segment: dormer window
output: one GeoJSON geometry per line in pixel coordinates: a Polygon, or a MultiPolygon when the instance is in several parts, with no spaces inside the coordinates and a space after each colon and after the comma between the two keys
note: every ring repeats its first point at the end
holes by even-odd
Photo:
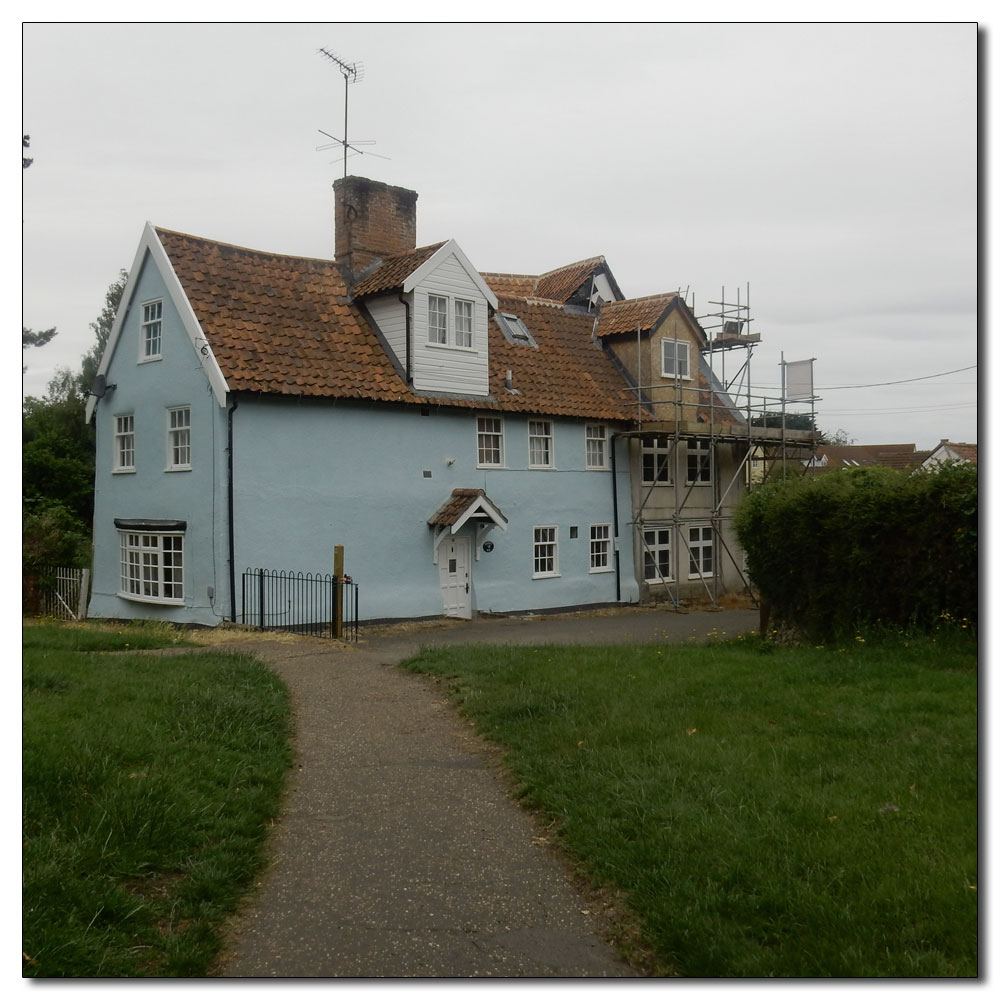
{"type": "Polygon", "coordinates": [[[661,374],[665,377],[681,378],[685,379],[689,378],[689,342],[665,339],[661,341],[662,357],[662,369],[661,374]]]}
{"type": "Polygon", "coordinates": [[[473,344],[473,302],[465,300],[456,299],[454,304],[455,314],[455,344],[460,347],[471,348],[473,344]]]}
{"type": "Polygon", "coordinates": [[[498,312],[495,317],[506,339],[511,343],[537,348],[537,345],[527,327],[519,317],[513,314],[498,312]]]}
{"type": "Polygon", "coordinates": [[[427,342],[432,345],[449,346],[471,350],[474,346],[474,301],[432,294],[428,294],[427,331],[427,342]]]}
{"type": "Polygon", "coordinates": [[[445,297],[434,295],[428,295],[428,339],[429,343],[447,344],[447,313],[448,301],[445,297]]]}

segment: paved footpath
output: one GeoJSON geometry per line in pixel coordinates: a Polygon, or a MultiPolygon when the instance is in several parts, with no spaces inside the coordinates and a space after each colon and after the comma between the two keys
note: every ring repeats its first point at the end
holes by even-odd
{"type": "Polygon", "coordinates": [[[222,647],[250,651],[269,662],[290,687],[295,721],[295,772],[273,843],[273,861],[252,904],[234,923],[217,974],[226,977],[619,977],[636,975],[603,939],[595,909],[575,888],[527,815],[511,802],[489,759],[491,753],[431,680],[394,669],[398,661],[425,646],[463,642],[518,644],[677,641],[756,628],[756,612],[726,611],[685,615],[661,612],[484,621],[384,631],[350,647],[314,639],[286,642],[264,639],[222,647]]]}

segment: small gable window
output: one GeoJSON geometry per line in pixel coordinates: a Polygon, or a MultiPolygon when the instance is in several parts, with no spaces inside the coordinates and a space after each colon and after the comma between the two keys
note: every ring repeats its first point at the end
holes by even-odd
{"type": "Polygon", "coordinates": [[[663,377],[689,378],[689,342],[664,339],[662,343],[662,373],[663,377]]]}
{"type": "Polygon", "coordinates": [[[161,358],[162,312],[162,300],[146,303],[142,307],[142,322],[141,326],[142,346],[142,357],[145,361],[161,358]]]}
{"type": "Polygon", "coordinates": [[[526,326],[520,318],[513,314],[498,312],[495,317],[506,339],[511,343],[537,348],[537,344],[526,326]]]}

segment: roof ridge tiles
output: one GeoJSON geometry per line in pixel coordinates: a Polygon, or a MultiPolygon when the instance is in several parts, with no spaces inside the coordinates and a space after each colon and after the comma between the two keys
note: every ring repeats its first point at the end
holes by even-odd
{"type": "Polygon", "coordinates": [[[329,264],[336,264],[335,258],[317,257],[309,255],[283,253],[258,249],[211,238],[169,229],[165,227],[154,225],[153,228],[157,233],[227,248],[266,257],[279,258],[302,261],[314,261],[329,264]]]}

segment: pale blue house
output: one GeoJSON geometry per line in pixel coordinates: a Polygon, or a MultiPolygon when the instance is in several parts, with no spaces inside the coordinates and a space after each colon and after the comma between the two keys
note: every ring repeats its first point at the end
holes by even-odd
{"type": "MultiPolygon", "coordinates": [[[[663,448],[638,435],[638,418],[655,419],[657,400],[637,390],[627,353],[598,328],[602,304],[625,301],[602,257],[536,276],[480,274],[454,241],[416,248],[416,193],[351,176],[336,183],[336,260],[269,255],[146,225],[87,411],[97,430],[92,617],[156,618],[209,625],[240,617],[242,573],[247,566],[329,573],[335,545],[345,546],[346,570],[361,588],[363,620],[570,608],[634,602],[675,575],[692,579],[678,525],[649,529],[635,515],[641,475],[663,448]]],[[[673,328],[671,359],[688,339],[698,353],[699,326],[677,297],[666,296],[655,320],[629,334],[628,346],[673,328]]],[[[698,530],[697,582],[721,573],[712,557],[712,538],[698,530]]],[[[706,383],[694,361],[682,376],[705,398],[706,383]]],[[[669,461],[684,468],[684,434],[669,461]]],[[[656,475],[650,490],[673,488],[668,476],[656,475]]],[[[739,460],[739,449],[727,445],[730,464],[739,460]]]]}

